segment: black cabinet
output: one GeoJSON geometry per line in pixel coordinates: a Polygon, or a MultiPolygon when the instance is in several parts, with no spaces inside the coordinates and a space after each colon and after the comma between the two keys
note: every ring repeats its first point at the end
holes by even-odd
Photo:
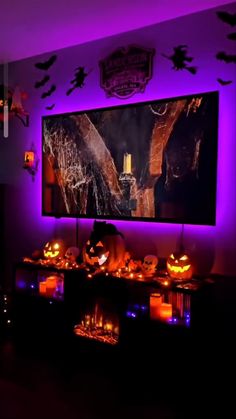
{"type": "Polygon", "coordinates": [[[88,279],[87,271],[82,269],[59,269],[55,267],[29,263],[18,263],[15,268],[14,280],[15,288],[14,292],[15,304],[15,319],[18,329],[23,329],[29,333],[56,335],[65,335],[78,341],[95,342],[99,344],[107,344],[111,346],[134,347],[138,346],[141,351],[150,346],[154,349],[160,336],[168,336],[167,341],[178,336],[184,338],[190,336],[196,324],[200,330],[206,322],[205,308],[208,304],[209,288],[205,286],[196,291],[189,289],[167,288],[154,281],[146,282],[101,275],[88,279]]]}

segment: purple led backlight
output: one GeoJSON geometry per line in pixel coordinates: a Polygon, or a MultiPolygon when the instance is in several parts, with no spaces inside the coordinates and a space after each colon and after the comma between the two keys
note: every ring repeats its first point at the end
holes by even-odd
{"type": "MultiPolygon", "coordinates": [[[[185,246],[195,252],[199,252],[200,258],[208,252],[212,252],[215,263],[212,271],[217,272],[233,268],[233,256],[235,249],[234,233],[236,229],[236,189],[234,185],[236,177],[236,166],[234,161],[235,151],[236,123],[235,118],[236,110],[235,67],[216,60],[215,55],[219,48],[234,54],[234,44],[227,39],[227,26],[217,19],[215,10],[210,10],[196,14],[124,34],[65,50],[58,51],[58,61],[64,70],[59,72],[56,63],[51,75],[58,87],[52,99],[56,104],[55,113],[63,113],[159,99],[215,90],[220,90],[219,115],[217,183],[216,226],[198,226],[189,225],[185,227],[185,246]],[[98,60],[120,45],[126,45],[135,42],[156,48],[152,80],[148,84],[144,94],[139,94],[124,102],[114,98],[108,99],[99,85],[98,60]],[[179,72],[171,70],[171,62],[162,57],[162,53],[170,54],[175,44],[184,44],[188,42],[189,54],[194,57],[193,63],[199,68],[196,77],[185,71],[179,72]],[[67,98],[65,93],[74,68],[80,64],[94,69],[88,77],[84,88],[67,98]],[[217,76],[234,82],[228,86],[222,88],[217,82],[217,76]],[[84,50],[84,62],[78,64],[78,58],[84,50]],[[160,40],[157,48],[156,39],[160,40]]],[[[42,200],[42,174],[41,165],[33,184],[24,171],[20,171],[17,180],[22,185],[18,202],[22,230],[28,237],[38,238],[38,246],[56,236],[68,236],[74,241],[76,219],[57,219],[41,216],[42,200]]],[[[113,221],[119,230],[123,233],[128,246],[139,259],[149,253],[156,253],[165,258],[174,249],[181,232],[181,225],[173,224],[120,221],[113,221]]],[[[29,140],[33,138],[41,161],[42,142],[41,117],[46,114],[45,104],[40,98],[39,93],[32,89],[33,82],[39,75],[34,66],[35,58],[20,62],[12,64],[11,76],[13,80],[17,79],[29,92],[29,106],[32,110],[30,117],[30,128],[21,128],[19,136],[26,135],[29,140]]],[[[93,220],[81,219],[79,223],[79,242],[83,245],[92,228],[93,220]]],[[[218,10],[228,10],[233,13],[233,4],[222,7],[218,10]]],[[[32,238],[31,251],[37,245],[32,238]]]]}

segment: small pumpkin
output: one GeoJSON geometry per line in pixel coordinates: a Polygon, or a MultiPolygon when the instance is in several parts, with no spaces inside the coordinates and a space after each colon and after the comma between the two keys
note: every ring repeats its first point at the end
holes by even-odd
{"type": "Polygon", "coordinates": [[[43,254],[44,252],[44,258],[53,260],[64,256],[65,250],[64,242],[61,240],[52,240],[54,241],[47,242],[44,248],[43,254]]]}
{"type": "Polygon", "coordinates": [[[94,224],[92,233],[83,250],[83,261],[87,264],[91,266],[98,267],[105,266],[107,271],[112,272],[123,266],[125,262],[125,245],[123,237],[121,233],[117,231],[116,227],[112,224],[106,224],[106,222],[99,222],[95,221],[94,224]]]}
{"type": "Polygon", "coordinates": [[[185,252],[179,251],[180,252],[171,253],[168,258],[167,261],[167,270],[170,277],[176,280],[188,280],[192,278],[193,272],[193,268],[192,263],[189,257],[185,252]]]}

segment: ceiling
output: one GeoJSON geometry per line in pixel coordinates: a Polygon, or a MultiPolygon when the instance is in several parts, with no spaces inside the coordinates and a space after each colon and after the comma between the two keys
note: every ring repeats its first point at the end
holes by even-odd
{"type": "Polygon", "coordinates": [[[43,53],[105,37],[149,25],[166,20],[225,4],[235,2],[227,0],[133,0],[60,0],[56,2],[48,0],[10,0],[1,2],[1,32],[0,55],[0,63],[18,60],[43,53]]]}

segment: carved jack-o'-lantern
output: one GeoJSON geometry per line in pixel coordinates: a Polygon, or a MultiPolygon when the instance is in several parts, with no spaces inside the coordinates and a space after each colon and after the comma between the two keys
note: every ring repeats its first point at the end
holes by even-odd
{"type": "Polygon", "coordinates": [[[60,257],[63,257],[65,252],[65,249],[63,241],[59,240],[55,240],[47,243],[46,244],[44,248],[44,257],[47,259],[56,259],[60,257]]]}
{"type": "Polygon", "coordinates": [[[85,262],[91,265],[97,266],[101,266],[106,262],[109,255],[109,250],[106,249],[105,244],[105,243],[101,241],[101,240],[96,243],[92,243],[89,239],[86,244],[85,255],[84,253],[85,262]]]}
{"type": "Polygon", "coordinates": [[[171,253],[167,260],[167,270],[171,278],[175,279],[176,280],[188,280],[192,278],[193,271],[193,267],[190,259],[188,255],[183,252],[181,252],[171,253]]]}
{"type": "Polygon", "coordinates": [[[124,240],[121,234],[116,229],[116,227],[111,224],[106,224],[106,222],[99,222],[95,221],[93,230],[90,237],[85,246],[83,252],[83,259],[86,264],[97,267],[105,266],[108,272],[116,271],[115,270],[124,265],[125,251],[125,247],[124,240]]]}

